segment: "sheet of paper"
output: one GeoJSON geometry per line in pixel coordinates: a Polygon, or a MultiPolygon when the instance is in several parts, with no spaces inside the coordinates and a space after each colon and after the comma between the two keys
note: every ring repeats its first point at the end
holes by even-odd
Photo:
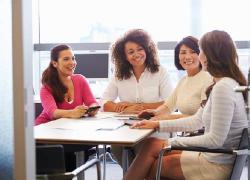
{"type": "Polygon", "coordinates": [[[115,120],[117,121],[112,120],[112,121],[107,120],[107,121],[105,120],[103,121],[101,121],[103,122],[99,124],[97,130],[115,130],[123,126],[124,124],[124,122],[123,121],[119,121],[115,120]]]}

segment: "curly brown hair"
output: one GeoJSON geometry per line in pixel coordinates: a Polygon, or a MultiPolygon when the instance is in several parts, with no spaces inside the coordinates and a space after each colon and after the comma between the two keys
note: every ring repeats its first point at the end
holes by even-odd
{"type": "MultiPolygon", "coordinates": [[[[236,48],[234,43],[232,39],[228,33],[224,31],[215,30],[204,34],[199,43],[200,47],[204,53],[207,59],[207,71],[213,76],[218,78],[225,77],[229,77],[233,79],[238,82],[241,86],[246,86],[247,82],[243,74],[239,68],[238,63],[238,57],[236,48]]],[[[206,93],[208,97],[212,89],[213,85],[212,86],[208,88],[206,93]]],[[[245,101],[247,101],[247,93],[243,91],[243,96],[245,101]]]]}
{"type": "Polygon", "coordinates": [[[132,66],[127,60],[125,52],[125,44],[128,42],[133,42],[139,45],[145,50],[146,54],[145,67],[152,73],[158,72],[159,70],[159,61],[157,49],[156,45],[151,38],[149,34],[145,31],[141,29],[133,29],[128,31],[114,43],[111,47],[111,53],[112,61],[115,65],[115,75],[119,80],[128,79],[132,76],[133,70],[132,66]]]}

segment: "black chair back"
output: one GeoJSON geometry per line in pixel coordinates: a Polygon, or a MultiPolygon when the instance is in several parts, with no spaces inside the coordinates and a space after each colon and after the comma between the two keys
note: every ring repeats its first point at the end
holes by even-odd
{"type": "Polygon", "coordinates": [[[47,174],[64,173],[66,172],[65,165],[64,154],[64,150],[62,145],[41,145],[37,146],[36,147],[36,174],[47,174]]]}
{"type": "MultiPolygon", "coordinates": [[[[231,174],[230,180],[239,180],[241,176],[242,172],[243,169],[246,162],[247,156],[247,154],[245,154],[239,155],[241,154],[237,155],[236,156],[235,160],[231,174]]],[[[242,135],[239,146],[239,150],[246,149],[248,149],[248,128],[244,128],[246,129],[243,129],[242,135]]]]}

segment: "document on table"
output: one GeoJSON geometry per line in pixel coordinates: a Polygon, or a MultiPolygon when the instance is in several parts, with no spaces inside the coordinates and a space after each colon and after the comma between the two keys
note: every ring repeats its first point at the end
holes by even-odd
{"type": "MultiPolygon", "coordinates": [[[[70,120],[66,118],[61,118],[60,120],[52,121],[48,122],[45,126],[53,129],[72,130],[77,130],[88,129],[89,131],[102,130],[114,130],[119,128],[123,126],[125,123],[122,121],[117,120],[113,118],[107,118],[99,120],[95,120],[94,118],[78,119],[72,119],[70,120]]],[[[42,124],[39,126],[43,126],[43,124],[42,124]]]]}
{"type": "Polygon", "coordinates": [[[99,124],[97,130],[115,130],[123,126],[124,125],[126,124],[122,121],[117,121],[111,120],[113,121],[105,120],[105,121],[101,121],[101,124],[99,124]]]}

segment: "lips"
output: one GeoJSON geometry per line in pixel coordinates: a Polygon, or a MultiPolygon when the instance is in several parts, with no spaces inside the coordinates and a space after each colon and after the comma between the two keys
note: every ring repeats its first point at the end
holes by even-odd
{"type": "Polygon", "coordinates": [[[74,67],[67,67],[68,70],[74,70],[76,68],[74,67]]]}
{"type": "Polygon", "coordinates": [[[186,65],[189,65],[193,63],[193,61],[192,60],[184,62],[186,65]]]}

